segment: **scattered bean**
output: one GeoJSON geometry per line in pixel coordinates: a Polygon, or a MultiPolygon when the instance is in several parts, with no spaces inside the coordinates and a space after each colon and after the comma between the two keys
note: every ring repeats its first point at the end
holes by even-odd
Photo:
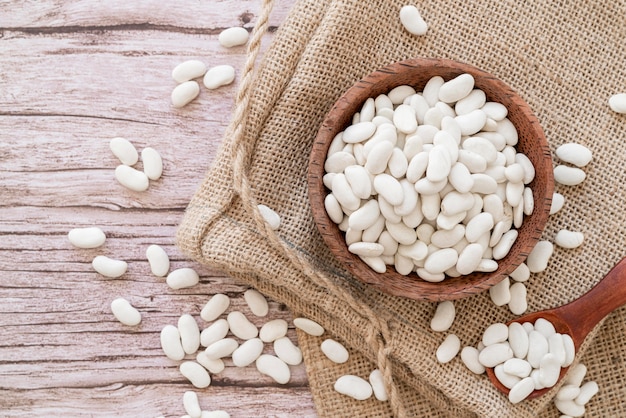
{"type": "Polygon", "coordinates": [[[176,82],[181,83],[201,77],[206,73],[207,69],[206,65],[202,61],[198,60],[187,60],[175,66],[172,72],[172,77],[176,82]]]}
{"type": "Polygon", "coordinates": [[[302,361],[302,353],[299,347],[293,344],[293,342],[287,337],[282,337],[275,340],[273,344],[274,351],[277,356],[282,360],[289,365],[299,365],[302,361]]]}
{"type": "Polygon", "coordinates": [[[587,165],[592,159],[592,152],[587,148],[582,145],[574,143],[569,143],[559,146],[556,150],[556,154],[558,158],[565,162],[573,164],[579,167],[583,167],[587,165]]]}
{"type": "Polygon", "coordinates": [[[183,404],[184,408],[188,415],[192,418],[200,418],[202,413],[197,394],[192,391],[185,391],[183,395],[183,404]]]}
{"type": "Polygon", "coordinates": [[[228,65],[219,65],[209,69],[204,76],[203,83],[207,89],[216,89],[223,86],[231,84],[235,78],[235,70],[232,66],[228,65]]]}
{"type": "Polygon", "coordinates": [[[626,114],[626,93],[621,93],[613,95],[609,98],[608,102],[611,109],[615,112],[623,114],[626,114]]]}
{"type": "Polygon", "coordinates": [[[78,248],[89,249],[96,248],[102,246],[107,238],[105,234],[99,227],[88,227],[84,228],[75,228],[69,231],[68,238],[71,244],[78,248]]]}
{"type": "Polygon", "coordinates": [[[276,319],[268,322],[264,324],[261,328],[259,332],[259,338],[264,342],[272,342],[276,340],[285,336],[288,329],[288,325],[286,321],[282,319],[276,319]]]}
{"type": "Polygon", "coordinates": [[[116,137],[110,140],[110,148],[114,155],[119,159],[122,164],[126,165],[131,166],[137,163],[138,159],[138,153],[136,149],[132,143],[125,138],[121,137],[116,137]]]}
{"type": "Polygon", "coordinates": [[[291,375],[290,370],[287,364],[276,356],[265,354],[261,354],[256,360],[256,366],[259,372],[268,376],[280,384],[285,384],[289,382],[291,375]]]}
{"type": "Polygon", "coordinates": [[[172,325],[166,325],[161,331],[160,336],[160,340],[163,351],[167,357],[173,360],[181,360],[185,357],[185,352],[182,346],[180,335],[178,328],[172,325]]]}
{"type": "Polygon", "coordinates": [[[143,172],[126,165],[118,165],[115,170],[115,177],[118,182],[123,186],[130,190],[140,192],[147,190],[149,186],[149,180],[146,174],[143,172]]]}
{"type": "Polygon", "coordinates": [[[143,163],[143,167],[145,175],[151,180],[157,180],[161,177],[163,169],[163,164],[162,159],[159,153],[154,149],[150,147],[145,147],[142,151],[141,155],[143,163]]]}
{"type": "Polygon", "coordinates": [[[272,230],[277,230],[280,226],[281,220],[279,215],[272,209],[265,205],[260,204],[257,206],[261,215],[268,224],[272,230]]]}
{"type": "Polygon", "coordinates": [[[427,32],[428,26],[424,20],[416,7],[411,5],[408,5],[401,8],[400,13],[400,20],[405,29],[410,33],[414,35],[419,36],[423,35],[427,32]]]}
{"type": "Polygon", "coordinates": [[[113,259],[106,256],[99,255],[93,259],[92,263],[93,269],[100,274],[107,277],[113,278],[117,278],[123,275],[127,270],[128,265],[125,261],[113,259]]]}
{"type": "Polygon", "coordinates": [[[165,277],[169,271],[170,265],[169,257],[163,248],[157,245],[150,245],[146,251],[146,256],[148,260],[150,267],[152,273],[156,276],[161,277],[165,277]]]}
{"type": "Polygon", "coordinates": [[[179,367],[181,374],[191,382],[194,387],[201,388],[205,388],[209,386],[211,382],[210,376],[206,369],[199,364],[195,362],[191,361],[184,361],[179,367]]]}
{"type": "Polygon", "coordinates": [[[563,248],[570,249],[576,248],[583,244],[584,236],[581,232],[571,231],[563,229],[558,232],[555,237],[555,243],[563,248]]]}
{"type": "Polygon", "coordinates": [[[264,317],[268,314],[269,310],[268,302],[262,294],[256,290],[252,289],[248,289],[244,294],[244,299],[251,311],[254,315],[260,317],[264,317]]]}
{"type": "Polygon", "coordinates": [[[215,342],[210,345],[205,349],[205,353],[208,358],[214,360],[229,356],[237,349],[239,345],[236,339],[230,338],[225,338],[215,342]]]}
{"type": "Polygon", "coordinates": [[[166,282],[170,288],[176,290],[191,287],[195,285],[199,282],[199,277],[197,273],[191,268],[179,268],[169,273],[167,277],[166,282]]]}
{"type": "Polygon", "coordinates": [[[230,298],[224,294],[220,293],[213,295],[202,309],[200,315],[203,320],[208,322],[212,321],[216,319],[226,311],[230,305],[230,298]]]}
{"type": "Polygon", "coordinates": [[[138,325],[141,321],[141,315],[139,311],[130,304],[130,302],[123,298],[117,298],[111,302],[111,310],[116,319],[125,325],[132,326],[138,325]]]}
{"type": "Polygon", "coordinates": [[[439,332],[443,332],[448,330],[451,326],[454,321],[455,317],[455,307],[453,301],[445,301],[438,303],[435,313],[431,321],[430,326],[432,330],[439,332]]]}
{"type": "Polygon", "coordinates": [[[232,353],[232,360],[234,365],[238,367],[245,367],[251,364],[262,354],[264,346],[263,341],[257,338],[253,338],[246,341],[242,344],[236,349],[232,353]]]}
{"type": "Polygon", "coordinates": [[[334,385],[335,391],[353,398],[357,400],[365,400],[370,398],[374,392],[369,382],[362,378],[354,375],[343,375],[337,379],[334,385]]]}
{"type": "Polygon", "coordinates": [[[554,168],[554,180],[559,183],[568,186],[574,186],[579,184],[584,181],[586,176],[585,172],[578,168],[563,165],[559,165],[554,168]]]}
{"type": "Polygon", "coordinates": [[[187,354],[191,354],[195,353],[198,349],[200,345],[200,333],[199,328],[195,320],[192,316],[188,314],[184,314],[179,318],[178,323],[178,328],[180,336],[183,349],[187,354]]]}
{"type": "Polygon", "coordinates": [[[230,331],[237,337],[246,340],[258,337],[258,328],[246,318],[244,314],[238,311],[234,311],[227,314],[227,319],[229,326],[230,331]]]}
{"type": "Polygon", "coordinates": [[[193,100],[198,96],[200,90],[199,85],[196,81],[186,81],[176,86],[172,91],[171,96],[171,102],[174,108],[182,108],[193,100]]]}
{"type": "Polygon", "coordinates": [[[218,38],[219,43],[224,47],[229,48],[246,44],[248,40],[249,36],[248,32],[245,28],[241,27],[232,27],[222,31],[219,35],[218,38]]]}
{"type": "Polygon", "coordinates": [[[436,356],[437,360],[441,363],[446,363],[452,360],[458,353],[460,349],[460,341],[458,337],[454,334],[449,334],[440,345],[436,351],[436,356]]]}
{"type": "Polygon", "coordinates": [[[294,318],[293,322],[295,327],[299,329],[312,336],[321,336],[324,332],[324,328],[316,322],[306,318],[298,317],[299,318],[294,318]]]}
{"type": "Polygon", "coordinates": [[[340,343],[332,339],[327,339],[322,342],[321,346],[321,350],[326,356],[329,359],[335,363],[342,364],[348,361],[349,354],[346,348],[340,343]]]}

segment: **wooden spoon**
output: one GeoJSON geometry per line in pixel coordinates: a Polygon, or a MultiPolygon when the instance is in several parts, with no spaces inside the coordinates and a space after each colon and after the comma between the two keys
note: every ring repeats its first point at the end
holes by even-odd
{"type": "MultiPolygon", "coordinates": [[[[579,298],[565,305],[551,309],[527,314],[522,316],[507,323],[516,322],[521,323],[528,322],[533,323],[539,318],[543,318],[549,321],[554,325],[556,332],[570,335],[577,351],[590,331],[605,317],[614,310],[626,303],[626,258],[624,258],[595,286],[579,298]]],[[[486,371],[489,378],[496,388],[507,395],[510,391],[497,379],[492,368],[487,368],[486,371]]],[[[531,392],[527,399],[537,398],[552,388],[545,388],[531,392]]],[[[568,368],[562,368],[558,379],[561,380],[568,368]]]]}

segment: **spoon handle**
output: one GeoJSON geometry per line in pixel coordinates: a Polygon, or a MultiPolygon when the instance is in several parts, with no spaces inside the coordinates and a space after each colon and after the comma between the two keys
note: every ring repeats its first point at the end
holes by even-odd
{"type": "Polygon", "coordinates": [[[614,310],[626,303],[626,258],[623,258],[607,275],[583,296],[573,301],[554,310],[555,314],[559,315],[570,324],[574,339],[582,341],[587,334],[605,317],[614,310]]]}

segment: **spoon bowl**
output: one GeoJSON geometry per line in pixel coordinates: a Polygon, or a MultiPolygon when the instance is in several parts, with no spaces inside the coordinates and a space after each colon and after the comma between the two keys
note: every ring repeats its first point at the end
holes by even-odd
{"type": "MultiPolygon", "coordinates": [[[[557,333],[567,334],[572,338],[576,354],[586,337],[600,321],[613,311],[626,303],[626,258],[623,258],[616,266],[612,268],[606,276],[584,295],[564,305],[550,309],[526,314],[507,323],[508,326],[513,322],[523,323],[527,322],[534,323],[538,318],[543,318],[552,323],[557,333]]],[[[510,390],[499,381],[495,375],[493,368],[486,368],[487,375],[494,386],[503,393],[508,395],[510,390]]],[[[533,391],[526,399],[531,399],[539,397],[549,391],[551,387],[533,391]]],[[[569,368],[561,368],[558,382],[563,378],[569,368]]]]}

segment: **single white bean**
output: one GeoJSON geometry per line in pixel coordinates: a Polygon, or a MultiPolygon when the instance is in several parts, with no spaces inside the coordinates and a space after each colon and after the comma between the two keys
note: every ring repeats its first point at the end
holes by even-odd
{"type": "Polygon", "coordinates": [[[531,273],[536,273],[543,272],[547,267],[550,258],[553,252],[553,244],[548,241],[539,241],[535,246],[526,259],[526,263],[531,273]]]}
{"type": "Polygon", "coordinates": [[[626,93],[619,93],[611,96],[608,101],[609,106],[613,111],[618,113],[625,114],[626,112],[626,93]]]}
{"type": "Polygon", "coordinates": [[[188,314],[182,314],[178,321],[178,328],[183,349],[188,354],[192,354],[196,352],[200,345],[200,330],[194,318],[188,314]]]}
{"type": "Polygon", "coordinates": [[[302,361],[302,353],[299,347],[293,344],[293,343],[289,338],[285,336],[277,339],[274,341],[273,346],[275,354],[282,360],[289,365],[299,365],[302,361]]]}
{"type": "Polygon", "coordinates": [[[229,356],[237,349],[239,345],[236,339],[230,338],[225,338],[211,344],[205,349],[205,353],[209,359],[213,359],[214,360],[229,356]]]}
{"type": "Polygon", "coordinates": [[[472,75],[467,73],[464,73],[444,83],[439,90],[439,100],[446,103],[454,103],[468,96],[472,91],[474,87],[474,79],[472,75]]]}
{"type": "Polygon", "coordinates": [[[116,137],[111,139],[109,145],[112,152],[120,161],[122,164],[126,165],[131,166],[137,163],[139,155],[136,149],[132,143],[125,138],[121,137],[116,137]]]}
{"type": "Polygon", "coordinates": [[[320,347],[322,352],[326,355],[326,357],[335,363],[340,364],[347,362],[349,354],[346,348],[340,343],[332,339],[327,339],[322,342],[320,347]]]}
{"type": "Polygon", "coordinates": [[[207,347],[213,343],[222,339],[228,334],[229,328],[228,322],[223,318],[217,320],[208,327],[204,329],[200,332],[200,342],[202,346],[207,347]]]}
{"type": "Polygon", "coordinates": [[[467,346],[461,350],[461,360],[469,370],[476,374],[482,374],[485,372],[485,368],[479,361],[479,351],[475,347],[467,346]]]}
{"type": "Polygon", "coordinates": [[[115,170],[115,177],[118,182],[123,186],[130,190],[139,192],[147,190],[149,186],[149,180],[146,174],[143,172],[126,165],[118,165],[115,170]]]}
{"type": "Polygon", "coordinates": [[[562,413],[568,416],[573,417],[582,417],[585,413],[585,407],[576,403],[572,400],[563,400],[555,399],[554,404],[557,409],[562,413]]]}
{"type": "Polygon", "coordinates": [[[159,153],[155,149],[150,147],[147,147],[142,150],[141,156],[143,163],[143,169],[146,176],[151,180],[157,180],[161,177],[163,169],[163,162],[161,157],[159,153]]]}
{"type": "Polygon", "coordinates": [[[587,165],[592,159],[592,153],[589,149],[582,145],[574,143],[567,143],[560,146],[556,149],[556,154],[558,158],[565,162],[573,164],[579,167],[583,167],[587,165]]]}
{"type": "Polygon", "coordinates": [[[258,329],[253,323],[248,320],[244,314],[238,311],[233,311],[228,314],[227,319],[229,326],[230,331],[237,337],[246,340],[257,337],[258,335],[258,329]]]}
{"type": "Polygon", "coordinates": [[[431,329],[437,332],[442,332],[448,330],[451,326],[454,321],[455,317],[455,307],[453,301],[444,301],[438,303],[435,313],[431,321],[430,325],[431,329]]]}
{"type": "Polygon", "coordinates": [[[422,17],[419,11],[416,7],[411,5],[408,5],[401,8],[400,13],[400,20],[406,31],[413,35],[418,36],[424,35],[427,32],[428,26],[422,17]]]}
{"type": "Polygon", "coordinates": [[[291,375],[290,370],[287,364],[276,356],[267,354],[263,354],[258,357],[255,363],[258,371],[263,374],[267,375],[280,384],[285,384],[289,382],[291,375]]]}
{"type": "Polygon", "coordinates": [[[531,377],[526,377],[514,386],[511,389],[508,396],[509,401],[514,404],[518,403],[527,398],[535,389],[534,382],[531,377]]]}
{"type": "Polygon", "coordinates": [[[226,311],[230,305],[230,298],[224,294],[219,293],[212,296],[202,309],[200,315],[203,320],[208,322],[212,321],[216,319],[226,311]]]}
{"type": "Polygon", "coordinates": [[[450,361],[457,355],[459,351],[461,346],[460,339],[454,334],[449,334],[439,346],[436,351],[436,357],[438,362],[442,363],[446,363],[450,361]]]}
{"type": "Polygon", "coordinates": [[[272,209],[265,205],[259,204],[257,207],[260,213],[263,218],[268,224],[272,230],[276,230],[280,227],[281,220],[280,216],[272,209]]]}
{"type": "Polygon", "coordinates": [[[459,255],[456,265],[456,268],[459,273],[463,275],[469,274],[475,271],[482,260],[482,256],[485,250],[481,244],[477,243],[470,243],[465,247],[459,255]]]}
{"type": "Polygon", "coordinates": [[[293,322],[295,327],[299,329],[312,336],[321,336],[325,331],[323,327],[316,322],[307,318],[299,317],[298,318],[294,318],[293,322]]]}
{"type": "Polygon", "coordinates": [[[84,249],[90,249],[99,247],[103,245],[106,239],[105,233],[99,227],[86,227],[84,228],[75,228],[69,231],[68,235],[68,239],[73,246],[84,249]]]}
{"type": "Polygon", "coordinates": [[[113,259],[106,256],[99,255],[95,257],[92,261],[92,266],[96,272],[106,277],[117,278],[123,275],[127,270],[128,265],[125,261],[113,259]]]}
{"type": "Polygon", "coordinates": [[[524,313],[528,309],[527,298],[527,289],[524,283],[518,282],[512,284],[510,288],[511,299],[508,304],[509,309],[512,313],[516,315],[520,315],[524,313]]]}
{"type": "Polygon", "coordinates": [[[511,389],[518,383],[523,379],[517,376],[506,373],[504,370],[503,364],[499,364],[493,368],[494,373],[498,381],[503,384],[506,388],[511,389]]]}
{"type": "Polygon", "coordinates": [[[586,366],[582,363],[578,363],[578,364],[570,369],[567,374],[564,380],[564,384],[570,384],[575,386],[580,387],[586,374],[587,370],[586,366]]]}
{"type": "Polygon", "coordinates": [[[245,28],[241,27],[231,27],[220,32],[218,36],[218,40],[221,46],[228,48],[243,45],[247,43],[249,37],[249,33],[245,28]]]}
{"type": "Polygon", "coordinates": [[[568,186],[573,186],[577,185],[581,183],[585,180],[586,176],[585,172],[579,168],[571,167],[563,165],[559,165],[554,168],[554,180],[559,183],[568,186]]]}
{"type": "Polygon", "coordinates": [[[337,379],[334,385],[334,389],[339,393],[349,396],[357,400],[365,400],[371,397],[373,393],[373,389],[369,382],[364,379],[354,375],[343,375],[337,379]]]}
{"type": "Polygon", "coordinates": [[[455,265],[458,260],[458,253],[452,248],[446,248],[444,249],[437,250],[429,255],[425,260],[424,267],[429,273],[434,274],[439,274],[444,272],[455,265]]]}
{"type": "Polygon", "coordinates": [[[388,401],[388,395],[384,381],[383,373],[378,369],[374,369],[369,376],[369,382],[372,387],[375,398],[380,401],[388,401]]]}
{"type": "Polygon", "coordinates": [[[550,211],[549,214],[551,215],[557,213],[564,205],[564,197],[561,193],[554,192],[553,194],[550,211]]]}
{"type": "Polygon", "coordinates": [[[503,369],[505,373],[516,376],[522,378],[528,377],[532,371],[532,367],[527,361],[520,358],[512,358],[503,363],[503,369]]]}
{"type": "Polygon", "coordinates": [[[160,337],[160,341],[162,349],[164,353],[169,359],[178,361],[183,359],[185,355],[182,345],[181,341],[180,334],[177,327],[172,325],[167,325],[161,330],[160,337]]]}
{"type": "Polygon", "coordinates": [[[223,372],[225,365],[222,359],[211,359],[207,356],[205,351],[200,351],[196,356],[196,361],[209,371],[211,373],[217,374],[223,372]]]}
{"type": "Polygon", "coordinates": [[[548,353],[543,356],[540,362],[539,371],[539,380],[544,387],[552,387],[557,383],[561,369],[561,364],[559,360],[553,353],[548,353]]]}
{"type": "Polygon", "coordinates": [[[251,311],[254,315],[259,317],[263,317],[267,315],[269,311],[269,306],[265,296],[258,291],[254,289],[249,289],[244,292],[244,299],[251,311]]]}
{"type": "Polygon", "coordinates": [[[509,359],[513,357],[513,352],[509,344],[503,343],[497,343],[486,347],[480,352],[479,357],[479,362],[485,367],[494,367],[499,364],[504,362],[509,359]]]}
{"type": "Polygon", "coordinates": [[[199,95],[200,89],[199,84],[194,80],[181,83],[175,87],[172,91],[171,96],[171,101],[172,105],[176,108],[182,108],[193,100],[199,95]]]}
{"type": "Polygon", "coordinates": [[[162,277],[166,276],[169,270],[170,266],[170,261],[168,256],[164,249],[161,246],[152,244],[146,250],[146,257],[149,263],[151,271],[155,276],[162,277]]]}
{"type": "Polygon", "coordinates": [[[270,321],[269,321],[262,326],[259,332],[259,338],[264,342],[272,342],[276,340],[285,336],[288,329],[288,325],[286,321],[282,319],[275,319],[270,321]]]}
{"type": "Polygon", "coordinates": [[[248,340],[243,343],[236,349],[232,353],[232,360],[234,365],[238,367],[245,367],[251,364],[262,354],[264,347],[263,341],[258,338],[253,338],[248,340]]]}
{"type": "Polygon", "coordinates": [[[529,339],[528,334],[521,324],[517,322],[512,322],[509,326],[509,330],[508,341],[513,352],[515,357],[522,359],[526,357],[528,353],[529,343],[529,339]]]}
{"type": "Polygon", "coordinates": [[[534,330],[529,333],[529,345],[527,357],[527,361],[530,363],[533,368],[539,368],[541,359],[549,352],[549,347],[547,339],[544,335],[537,331],[534,330]]]}
{"type": "Polygon", "coordinates": [[[593,396],[598,393],[599,389],[598,384],[594,381],[588,381],[581,386],[579,395],[574,399],[575,403],[583,406],[587,404],[593,396]]]}
{"type": "Polygon", "coordinates": [[[510,288],[510,281],[509,277],[505,277],[503,280],[489,288],[489,293],[491,301],[497,306],[503,306],[509,303],[511,299],[510,288]]]}
{"type": "Polygon", "coordinates": [[[392,104],[397,105],[403,104],[405,100],[416,93],[415,89],[409,85],[401,85],[396,87],[395,87],[388,92],[387,95],[392,104]]]}
{"type": "Polygon", "coordinates": [[[489,346],[494,344],[501,343],[507,340],[509,331],[507,325],[503,323],[495,323],[488,326],[485,330],[483,334],[482,341],[485,346],[489,346]]]}
{"type": "Polygon", "coordinates": [[[169,273],[166,279],[166,282],[169,287],[175,290],[191,287],[195,285],[199,282],[199,277],[195,270],[191,268],[179,268],[169,273]]]}
{"type": "Polygon", "coordinates": [[[197,394],[193,391],[185,391],[183,395],[183,406],[187,414],[192,418],[200,418],[202,413],[197,394]]]}
{"type": "Polygon", "coordinates": [[[131,305],[129,301],[123,298],[117,298],[111,302],[111,310],[116,319],[120,322],[125,325],[132,326],[138,325],[141,321],[141,315],[139,311],[131,305]]]}
{"type": "Polygon", "coordinates": [[[562,334],[562,337],[565,354],[565,359],[562,365],[563,367],[567,367],[571,365],[574,360],[575,356],[575,347],[572,339],[570,335],[566,334],[562,334]]]}
{"type": "Polygon", "coordinates": [[[219,65],[209,69],[206,73],[203,78],[203,83],[205,87],[212,90],[224,86],[231,84],[235,78],[235,70],[232,66],[228,65],[219,65]]]}
{"type": "Polygon", "coordinates": [[[555,237],[555,243],[561,247],[567,249],[571,249],[579,247],[583,243],[584,237],[583,233],[576,231],[572,231],[563,229],[558,232],[555,237]]]}
{"type": "Polygon", "coordinates": [[[209,386],[211,382],[210,376],[207,370],[197,363],[192,361],[185,361],[180,365],[179,369],[182,375],[190,381],[192,385],[198,388],[205,388],[209,386]]]}
{"type": "Polygon", "coordinates": [[[198,60],[188,60],[183,62],[176,65],[172,71],[172,77],[176,82],[180,83],[191,80],[201,77],[206,73],[207,69],[206,65],[202,61],[198,60]]]}
{"type": "Polygon", "coordinates": [[[556,395],[556,399],[563,400],[574,400],[580,393],[580,387],[572,385],[566,385],[568,384],[561,386],[556,395]]]}

